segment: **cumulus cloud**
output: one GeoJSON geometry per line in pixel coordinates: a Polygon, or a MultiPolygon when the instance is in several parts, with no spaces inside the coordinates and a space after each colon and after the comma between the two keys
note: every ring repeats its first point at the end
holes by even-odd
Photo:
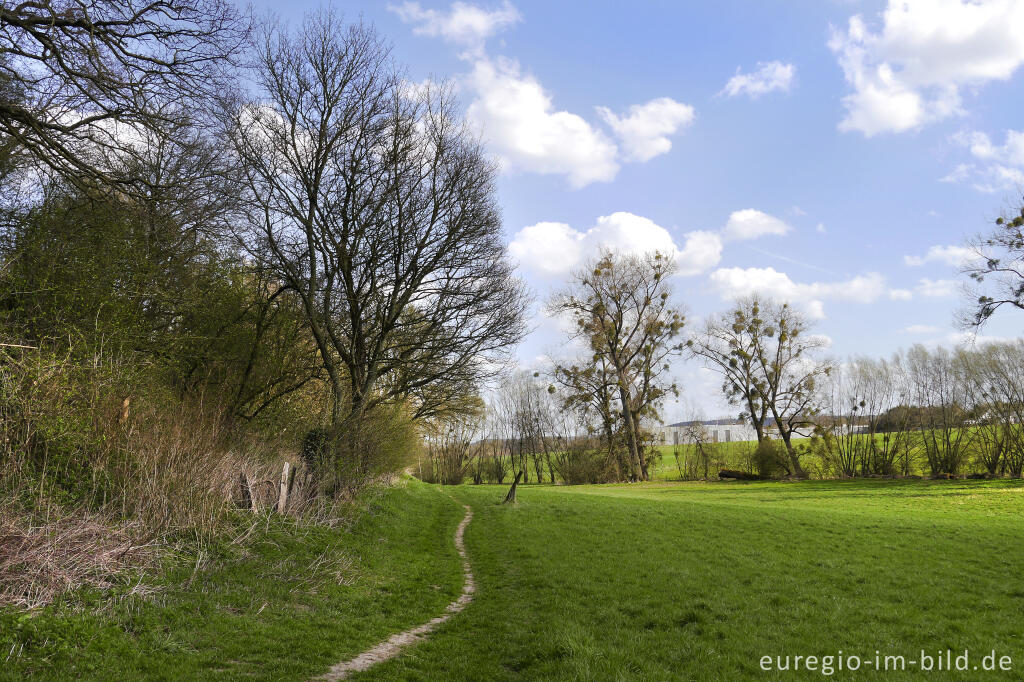
{"type": "Polygon", "coordinates": [[[946,298],[958,295],[962,287],[959,281],[952,279],[939,279],[921,278],[915,286],[911,289],[902,288],[889,290],[888,296],[891,300],[902,301],[910,301],[917,297],[932,298],[946,298]]]}
{"type": "Polygon", "coordinates": [[[534,77],[523,73],[518,63],[507,59],[482,59],[477,61],[466,82],[476,95],[467,109],[467,118],[480,130],[507,169],[548,174],[565,174],[573,188],[578,188],[594,182],[611,181],[618,172],[617,148],[613,141],[578,115],[555,109],[551,97],[534,77]]]}
{"type": "Polygon", "coordinates": [[[991,335],[984,335],[972,332],[954,332],[949,334],[943,339],[934,341],[935,345],[943,342],[957,346],[963,346],[974,347],[997,343],[1001,344],[1017,342],[1020,338],[991,335]]]}
{"type": "Polygon", "coordinates": [[[889,295],[890,300],[899,301],[908,301],[913,299],[913,292],[908,289],[897,288],[889,291],[888,297],[889,295]]]}
{"type": "Polygon", "coordinates": [[[927,263],[936,262],[955,267],[959,267],[975,258],[975,254],[973,250],[967,247],[951,245],[947,246],[935,245],[930,247],[923,256],[914,256],[908,255],[904,257],[905,265],[913,267],[923,266],[927,263]]]}
{"type": "Polygon", "coordinates": [[[509,253],[523,265],[534,271],[544,275],[556,275],[565,273],[581,261],[584,233],[574,229],[569,224],[553,222],[541,222],[523,228],[517,232],[509,245],[509,253]]]}
{"type": "Polygon", "coordinates": [[[914,290],[918,295],[929,298],[944,298],[951,297],[957,294],[960,288],[960,284],[957,280],[947,279],[938,279],[934,280],[927,278],[921,278],[914,290]]]}
{"type": "Polygon", "coordinates": [[[441,38],[448,42],[458,45],[468,50],[470,55],[478,55],[482,53],[486,40],[502,30],[521,21],[521,15],[508,0],[504,1],[498,9],[488,10],[462,2],[454,2],[447,11],[422,8],[418,2],[405,2],[399,5],[391,5],[387,8],[404,22],[414,25],[413,32],[418,35],[441,38]]]}
{"type": "Polygon", "coordinates": [[[681,246],[677,244],[668,230],[645,217],[626,212],[617,212],[610,215],[599,217],[593,226],[586,230],[578,230],[565,223],[544,222],[525,227],[515,234],[509,246],[509,252],[526,269],[536,274],[549,277],[564,276],[588,258],[593,256],[603,247],[626,253],[643,254],[658,251],[675,260],[681,275],[688,276],[706,272],[718,264],[721,258],[722,242],[717,233],[706,231],[692,231],[683,235],[681,246]]]}
{"type": "Polygon", "coordinates": [[[885,279],[880,273],[866,273],[845,281],[802,283],[794,282],[786,273],[770,268],[734,268],[719,268],[710,274],[709,279],[712,289],[724,299],[732,299],[743,296],[758,294],[797,305],[813,318],[824,318],[824,304],[826,300],[860,303],[873,303],[886,293],[885,279]]]}
{"type": "Polygon", "coordinates": [[[764,212],[754,209],[744,209],[733,212],[730,216],[722,232],[723,237],[728,240],[744,240],[753,239],[767,235],[784,236],[793,229],[783,221],[764,212]]]}
{"type": "Polygon", "coordinates": [[[775,91],[790,91],[794,80],[796,69],[794,65],[775,61],[769,62],[758,62],[756,71],[749,73],[742,73],[738,68],[736,74],[727,83],[720,94],[731,97],[743,94],[755,99],[762,95],[775,91]]]}
{"type": "Polygon", "coordinates": [[[528,270],[546,276],[564,275],[603,247],[623,252],[639,254],[658,251],[675,259],[681,276],[691,276],[707,272],[720,262],[724,244],[729,241],[751,240],[767,235],[784,235],[792,229],[778,218],[754,209],[734,211],[722,230],[695,230],[683,234],[679,246],[668,230],[645,217],[626,212],[618,212],[598,218],[592,227],[583,231],[564,223],[542,222],[522,228],[514,235],[510,245],[510,253],[528,270]]]}
{"type": "Polygon", "coordinates": [[[439,38],[463,48],[459,56],[472,65],[471,72],[456,79],[459,85],[468,94],[467,118],[481,134],[507,171],[565,175],[571,187],[580,188],[595,182],[609,182],[616,176],[623,162],[643,162],[671,150],[671,138],[693,122],[694,108],[665,96],[632,106],[623,114],[616,114],[606,107],[597,107],[598,116],[608,125],[608,130],[593,124],[581,115],[556,108],[553,97],[536,77],[524,70],[517,60],[488,55],[486,41],[523,18],[508,0],[495,9],[486,9],[464,2],[454,2],[447,11],[428,9],[413,1],[389,6],[390,10],[413,27],[414,33],[439,38]]]}
{"type": "Polygon", "coordinates": [[[852,16],[845,30],[833,29],[829,47],[836,56],[852,92],[842,99],[847,113],[839,126],[842,131],[858,131],[869,137],[880,133],[906,131],[962,112],[961,91],[964,87],[976,87],[993,80],[1008,80],[1024,61],[1024,4],[1018,0],[890,0],[882,16],[882,28],[874,32],[860,15],[852,16]]]}
{"type": "Polygon", "coordinates": [[[1024,184],[1024,131],[1007,130],[1003,145],[994,144],[987,134],[977,131],[961,131],[952,137],[953,142],[968,150],[977,163],[961,163],[950,173],[940,180],[945,182],[958,183],[969,182],[977,190],[988,193],[1016,189],[1024,184]]]}
{"type": "Polygon", "coordinates": [[[915,335],[928,334],[933,334],[940,331],[939,327],[931,325],[917,324],[906,326],[902,331],[902,332],[915,335]]]}
{"type": "Polygon", "coordinates": [[[627,114],[620,116],[605,107],[598,107],[598,112],[620,141],[623,155],[626,160],[643,162],[670,151],[672,145],[670,137],[691,124],[695,116],[693,107],[676,101],[667,97],[662,97],[650,101],[644,104],[631,106],[627,114]]]}

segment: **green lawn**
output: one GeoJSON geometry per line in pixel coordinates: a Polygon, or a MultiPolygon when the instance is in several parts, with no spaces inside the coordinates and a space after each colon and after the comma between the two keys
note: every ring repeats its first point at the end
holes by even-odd
{"type": "MultiPolygon", "coordinates": [[[[1015,670],[1024,670],[1024,546],[1024,488],[1021,483],[886,481],[653,485],[524,489],[518,508],[495,506],[500,489],[460,487],[455,494],[477,511],[466,538],[479,583],[477,600],[431,639],[407,655],[364,674],[356,679],[771,679],[822,677],[821,673],[765,673],[758,667],[761,655],[835,655],[840,649],[873,658],[875,650],[916,660],[921,649],[970,649],[978,659],[993,650],[1013,658],[1015,670]]],[[[919,678],[922,672],[879,674],[884,679],[919,678]]]]}
{"type": "MultiPolygon", "coordinates": [[[[306,679],[397,631],[437,615],[458,592],[461,577],[450,537],[463,512],[453,499],[472,505],[475,515],[465,538],[478,585],[474,602],[400,658],[353,677],[362,680],[665,679],[708,680],[821,678],[822,673],[762,672],[761,656],[854,654],[872,660],[876,651],[916,661],[921,650],[970,649],[976,664],[992,650],[1012,658],[1014,671],[990,674],[991,679],[1022,679],[1024,658],[1024,483],[1017,481],[963,481],[859,480],[782,483],[666,483],[574,487],[526,486],[516,507],[497,505],[506,488],[493,486],[434,487],[412,481],[389,493],[383,504],[350,533],[277,527],[243,558],[223,556],[186,587],[187,565],[156,594],[94,609],[81,599],[31,618],[16,636],[29,644],[1,670],[5,677],[136,679],[143,676],[171,679],[306,679]],[[352,559],[344,581],[310,577],[309,564],[325,551],[352,559]]],[[[908,671],[874,675],[866,667],[856,676],[886,679],[952,679],[944,672],[924,675],[908,664],[908,671]]],[[[0,623],[0,643],[7,642],[16,619],[8,613],[0,623]]],[[[978,679],[973,669],[958,679],[978,679]]]]}

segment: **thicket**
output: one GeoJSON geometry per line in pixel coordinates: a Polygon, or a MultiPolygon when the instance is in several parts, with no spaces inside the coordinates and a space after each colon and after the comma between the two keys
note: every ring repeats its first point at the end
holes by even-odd
{"type": "Polygon", "coordinates": [[[59,29],[49,4],[25,3],[0,20],[0,45],[20,45],[17,56],[0,58],[0,600],[38,602],[43,580],[72,587],[128,559],[139,548],[200,539],[229,525],[237,510],[287,512],[332,523],[369,486],[412,464],[423,434],[436,433],[477,403],[476,388],[524,333],[527,296],[506,256],[494,191],[495,167],[463,124],[447,87],[412,92],[372,26],[346,23],[330,10],[310,15],[297,30],[270,22],[258,30],[229,3],[203,0],[172,7],[141,4],[124,20],[127,4],[104,0],[68,10],[82,20],[59,29]],[[52,53],[88,62],[90,70],[72,70],[52,53]],[[80,121],[81,108],[97,110],[80,121]]]}

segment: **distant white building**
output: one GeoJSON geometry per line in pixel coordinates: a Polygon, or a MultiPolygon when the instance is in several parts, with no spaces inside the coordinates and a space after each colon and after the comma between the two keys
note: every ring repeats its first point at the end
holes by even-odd
{"type": "Polygon", "coordinates": [[[652,429],[659,444],[674,445],[694,442],[695,428],[702,428],[709,442],[725,443],[736,442],[757,441],[757,433],[749,421],[734,419],[717,419],[713,420],[681,422],[659,426],[652,429]]]}

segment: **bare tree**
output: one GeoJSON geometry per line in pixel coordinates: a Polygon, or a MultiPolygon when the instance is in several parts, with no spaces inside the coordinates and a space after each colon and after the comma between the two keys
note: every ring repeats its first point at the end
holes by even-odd
{"type": "Polygon", "coordinates": [[[483,410],[478,413],[462,415],[439,424],[426,439],[429,461],[432,468],[431,480],[447,485],[457,485],[462,483],[474,459],[480,456],[480,441],[483,431],[483,410]]]}
{"type": "Polygon", "coordinates": [[[813,426],[817,408],[817,382],[831,373],[831,364],[816,357],[817,353],[825,347],[825,340],[809,333],[810,324],[788,304],[767,303],[761,306],[766,323],[754,337],[755,358],[759,368],[758,384],[762,402],[766,403],[788,454],[792,474],[801,477],[805,476],[792,440],[795,435],[806,435],[813,426]]]}
{"type": "Polygon", "coordinates": [[[684,324],[683,312],[672,303],[669,280],[677,267],[672,259],[659,253],[637,256],[604,251],[595,259],[587,263],[574,274],[567,289],[553,296],[548,305],[551,313],[571,318],[574,337],[585,339],[596,363],[605,360],[617,394],[629,456],[631,479],[649,479],[647,460],[643,447],[642,420],[656,416],[659,405],[666,395],[677,390],[675,386],[666,381],[670,359],[682,352],[683,344],[677,341],[684,324]]]}
{"type": "Polygon", "coordinates": [[[553,378],[556,385],[560,408],[565,413],[577,416],[583,431],[599,437],[604,446],[606,465],[613,470],[615,480],[621,480],[624,471],[630,471],[631,467],[627,457],[621,456],[620,440],[617,436],[621,421],[621,411],[615,407],[618,401],[614,372],[606,355],[597,353],[589,362],[569,362],[554,365],[553,378]]]}
{"type": "Polygon", "coordinates": [[[512,346],[524,336],[527,297],[506,254],[494,192],[495,169],[459,117],[446,88],[411,88],[391,64],[387,49],[370,26],[344,24],[337,14],[326,11],[309,16],[297,34],[271,25],[256,48],[252,77],[258,87],[256,98],[227,108],[238,160],[245,173],[242,193],[248,206],[244,243],[252,255],[275,271],[281,282],[300,297],[334,394],[333,424],[355,419],[379,403],[407,398],[417,419],[440,411],[450,397],[467,393],[467,387],[496,372],[512,346]]]}
{"type": "Polygon", "coordinates": [[[973,401],[965,356],[962,351],[953,352],[941,347],[932,351],[918,344],[906,352],[903,358],[914,402],[920,409],[920,419],[916,422],[917,434],[933,474],[956,474],[970,450],[973,430],[968,427],[970,408],[973,401]]]}
{"type": "Polygon", "coordinates": [[[704,423],[706,418],[702,410],[696,408],[689,410],[689,417],[681,430],[682,432],[679,442],[674,444],[674,454],[681,480],[690,480],[701,478],[707,480],[710,476],[710,472],[714,447],[714,440],[710,431],[704,423]],[[692,452],[692,458],[687,455],[687,450],[692,452]]]}
{"type": "Polygon", "coordinates": [[[1024,311],[1024,206],[1020,207],[1018,215],[1005,214],[996,219],[994,227],[989,233],[977,236],[967,242],[974,256],[960,271],[972,280],[973,286],[966,289],[971,300],[959,314],[959,323],[966,329],[980,329],[997,310],[1006,306],[1024,311]]]}
{"type": "Polygon", "coordinates": [[[980,400],[974,429],[983,463],[990,475],[1008,473],[1014,477],[1020,477],[1024,468],[1024,378],[1024,341],[990,344],[971,352],[966,356],[971,387],[980,400]]]}
{"type": "Polygon", "coordinates": [[[207,107],[197,104],[223,88],[227,72],[250,30],[249,18],[228,0],[40,0],[29,2],[0,2],[0,148],[5,138],[43,165],[72,182],[137,182],[119,174],[110,161],[132,156],[141,146],[140,137],[155,129],[172,126],[177,118],[204,111],[207,107]]]}
{"type": "Polygon", "coordinates": [[[869,475],[892,475],[896,473],[896,460],[908,448],[909,432],[906,427],[880,431],[880,416],[888,414],[908,398],[899,362],[859,357],[835,366],[822,387],[824,414],[818,418],[816,431],[821,435],[825,451],[830,457],[835,468],[842,476],[869,475]]]}

